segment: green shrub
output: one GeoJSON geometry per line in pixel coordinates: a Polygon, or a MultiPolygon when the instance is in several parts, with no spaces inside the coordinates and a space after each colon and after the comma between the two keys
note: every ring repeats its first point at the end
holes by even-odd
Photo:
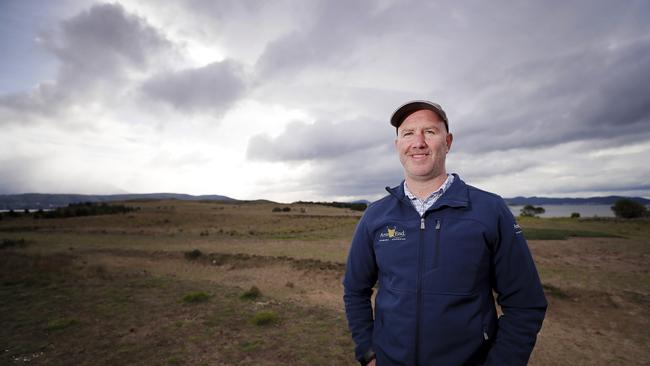
{"type": "Polygon", "coordinates": [[[240,297],[241,299],[246,300],[253,300],[259,298],[261,295],[261,291],[256,286],[252,286],[249,290],[245,291],[240,297]]]}
{"type": "Polygon", "coordinates": [[[208,294],[204,292],[198,291],[200,292],[193,292],[185,295],[182,299],[183,302],[189,304],[205,302],[209,300],[211,296],[208,294]]]}
{"type": "Polygon", "coordinates": [[[573,218],[579,218],[581,217],[580,213],[576,212],[572,212],[570,217],[573,218]]]}
{"type": "Polygon", "coordinates": [[[72,318],[62,318],[60,319],[55,319],[48,322],[46,329],[48,331],[55,331],[64,329],[74,325],[79,324],[79,320],[72,318]]]}
{"type": "Polygon", "coordinates": [[[86,216],[103,215],[125,213],[131,212],[136,210],[135,208],[119,204],[114,204],[86,202],[80,203],[72,203],[65,207],[59,207],[52,211],[40,212],[35,213],[35,216],[46,218],[64,218],[80,216],[86,216]]]}
{"type": "Polygon", "coordinates": [[[202,252],[198,249],[193,249],[195,250],[189,251],[184,253],[185,258],[189,260],[194,260],[202,256],[202,252]]]}
{"type": "Polygon", "coordinates": [[[251,322],[255,325],[260,326],[269,325],[277,322],[278,321],[278,317],[276,313],[271,311],[263,311],[254,315],[254,316],[251,320],[251,322]]]}
{"type": "Polygon", "coordinates": [[[542,285],[544,291],[547,296],[551,296],[560,299],[567,299],[570,297],[569,296],[566,292],[559,288],[551,285],[545,284],[542,285]]]}
{"type": "Polygon", "coordinates": [[[647,212],[646,206],[630,199],[622,199],[615,202],[614,206],[611,206],[611,208],[614,212],[616,217],[623,218],[636,218],[645,216],[647,212]]]}
{"type": "Polygon", "coordinates": [[[538,207],[531,205],[525,205],[520,211],[520,215],[523,217],[536,217],[537,215],[545,213],[545,209],[542,207],[538,207]]]}
{"type": "Polygon", "coordinates": [[[25,239],[2,239],[2,241],[0,241],[0,249],[3,249],[11,247],[23,247],[27,244],[25,239]]]}

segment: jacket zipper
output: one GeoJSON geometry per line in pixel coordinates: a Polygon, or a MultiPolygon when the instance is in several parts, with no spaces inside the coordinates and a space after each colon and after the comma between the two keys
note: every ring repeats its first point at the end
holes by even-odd
{"type": "MultiPolygon", "coordinates": [[[[418,260],[417,293],[416,321],[415,354],[415,365],[419,365],[419,349],[420,327],[420,315],[422,304],[422,273],[423,259],[424,231],[426,228],[425,219],[424,215],[421,216],[418,248],[418,260]]],[[[435,239],[434,268],[437,268],[438,264],[441,221],[440,219],[436,219],[435,229],[436,231],[435,239]]]]}
{"type": "Polygon", "coordinates": [[[416,323],[415,346],[415,365],[419,365],[419,349],[420,327],[420,317],[422,297],[422,284],[421,286],[422,277],[423,247],[424,231],[426,228],[424,215],[421,216],[419,238],[417,254],[418,258],[417,286],[416,291],[417,295],[416,312],[416,323]]]}
{"type": "Polygon", "coordinates": [[[435,269],[438,268],[440,255],[439,254],[441,244],[440,241],[440,237],[441,221],[440,219],[436,219],[435,234],[435,239],[434,243],[435,247],[434,258],[433,268],[435,269]]]}

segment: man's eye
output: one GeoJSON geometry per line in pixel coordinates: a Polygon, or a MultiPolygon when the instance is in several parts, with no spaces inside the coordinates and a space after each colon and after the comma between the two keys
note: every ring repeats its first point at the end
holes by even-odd
{"type": "Polygon", "coordinates": [[[432,135],[436,133],[435,132],[434,130],[426,130],[425,133],[428,134],[432,135]]]}
{"type": "Polygon", "coordinates": [[[404,132],[403,135],[403,137],[405,137],[413,135],[413,132],[404,132]]]}

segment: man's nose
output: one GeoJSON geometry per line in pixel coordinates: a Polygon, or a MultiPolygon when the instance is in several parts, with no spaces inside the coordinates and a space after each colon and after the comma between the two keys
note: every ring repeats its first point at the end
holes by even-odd
{"type": "Polygon", "coordinates": [[[415,133],[414,145],[414,147],[425,147],[426,145],[425,141],[424,134],[420,133],[415,133]]]}

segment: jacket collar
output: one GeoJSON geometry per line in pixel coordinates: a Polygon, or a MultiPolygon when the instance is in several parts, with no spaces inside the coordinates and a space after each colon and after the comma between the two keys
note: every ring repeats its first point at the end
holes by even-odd
{"type": "MultiPolygon", "coordinates": [[[[452,184],[438,200],[429,210],[437,209],[444,206],[455,207],[467,207],[469,204],[469,193],[467,185],[460,178],[457,174],[453,173],[454,176],[454,180],[452,184]]],[[[411,203],[404,193],[404,180],[400,184],[391,188],[386,186],[386,189],[389,193],[400,201],[410,205],[411,203]]]]}

